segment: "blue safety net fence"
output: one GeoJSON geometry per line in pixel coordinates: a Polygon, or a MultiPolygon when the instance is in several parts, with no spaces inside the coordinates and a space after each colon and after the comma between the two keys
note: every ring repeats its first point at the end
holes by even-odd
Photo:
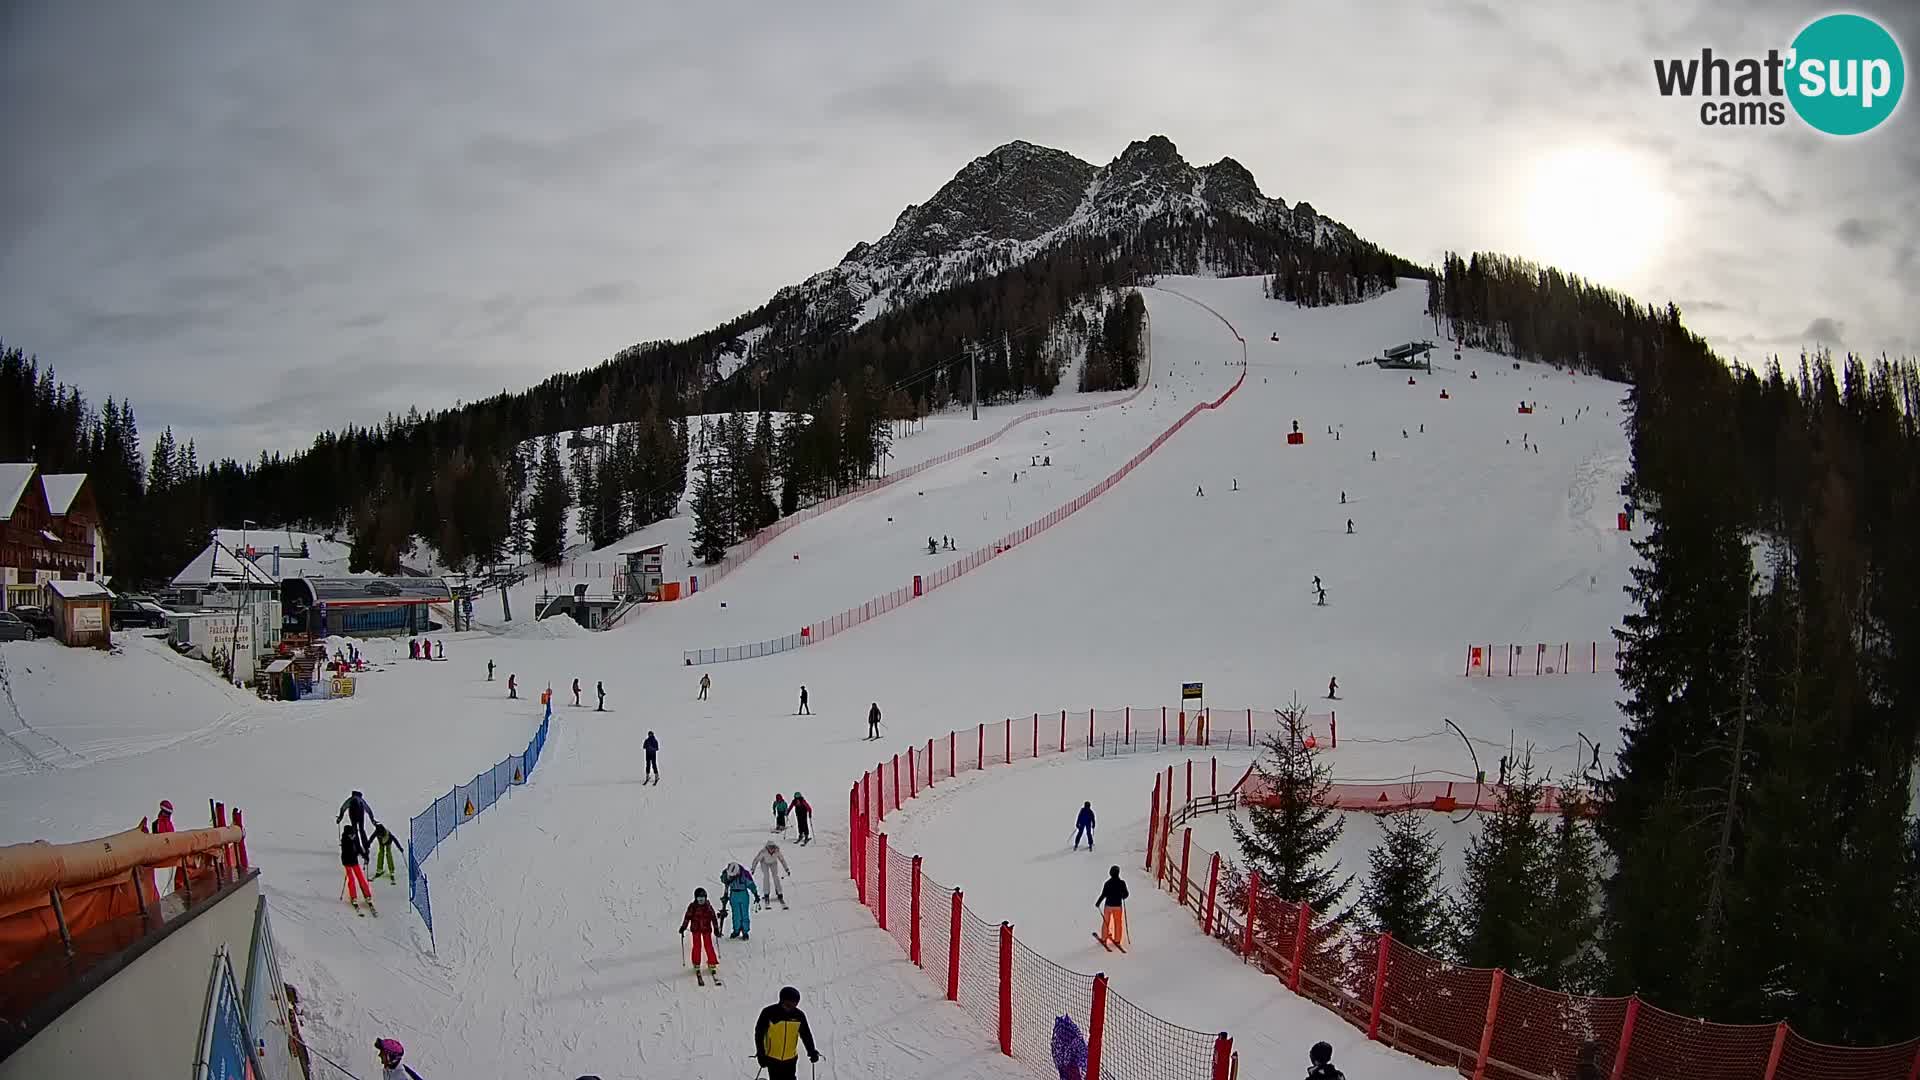
{"type": "Polygon", "coordinates": [[[429,883],[422,865],[442,841],[453,834],[455,830],[492,806],[514,786],[526,783],[539,760],[549,731],[549,720],[544,719],[524,751],[511,755],[435,800],[427,810],[411,818],[408,863],[411,906],[420,914],[432,940],[433,928],[429,883]]]}

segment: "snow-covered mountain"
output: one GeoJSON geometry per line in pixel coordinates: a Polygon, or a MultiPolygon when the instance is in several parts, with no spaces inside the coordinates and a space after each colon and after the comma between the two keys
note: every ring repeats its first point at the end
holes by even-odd
{"type": "Polygon", "coordinates": [[[1304,200],[1292,205],[1263,193],[1251,172],[1230,157],[1202,167],[1188,163],[1168,137],[1158,135],[1132,143],[1106,166],[1095,166],[1066,152],[1023,141],[1008,142],[965,166],[926,203],[907,206],[884,237],[855,245],[839,264],[778,292],[758,314],[736,324],[746,328],[717,356],[712,377],[721,380],[752,364],[755,353],[819,331],[844,331],[938,291],[1015,267],[1069,241],[1094,241],[1118,250],[1150,224],[1209,226],[1233,222],[1303,247],[1339,251],[1365,244],[1349,227],[1320,215],[1304,200]]]}

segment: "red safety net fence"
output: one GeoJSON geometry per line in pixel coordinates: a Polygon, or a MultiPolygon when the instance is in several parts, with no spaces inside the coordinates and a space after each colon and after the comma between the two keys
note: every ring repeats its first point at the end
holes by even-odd
{"type": "Polygon", "coordinates": [[[1571,1076],[1583,1044],[1596,1043],[1609,1080],[1920,1080],[1920,1038],[1883,1047],[1837,1047],[1805,1040],[1784,1023],[1748,1025],[1713,1023],[1669,1013],[1639,999],[1574,996],[1530,984],[1499,970],[1466,968],[1397,942],[1389,935],[1352,930],[1317,918],[1312,909],[1263,894],[1257,873],[1243,873],[1226,858],[1193,842],[1191,819],[1237,806],[1238,791],[1178,798],[1179,769],[1169,768],[1155,777],[1145,865],[1152,880],[1192,912],[1205,934],[1384,1044],[1469,1076],[1545,1080],[1571,1076]]]}
{"type": "MultiPolygon", "coordinates": [[[[1121,481],[1199,414],[1223,406],[1243,384],[1247,373],[1243,363],[1238,378],[1219,398],[1194,405],[1156,438],[1092,488],[1031,523],[969,553],[930,575],[916,575],[912,582],[801,628],[798,632],[774,639],[731,646],[683,651],[683,661],[691,666],[755,658],[814,644],[894,610],[929,591],[946,585],[1045,531],[1084,508],[1121,481]]],[[[736,554],[742,561],[770,541],[759,538],[795,525],[802,516],[797,514],[769,528],[736,554]]],[[[889,477],[887,484],[977,449],[990,439],[889,477]]],[[[719,580],[714,571],[729,565],[734,556],[708,570],[708,580],[719,580]]],[[[1060,412],[1081,411],[1087,407],[1056,410],[1060,412]]],[[[840,498],[844,499],[866,493],[866,489],[840,498]]],[[[823,512],[830,504],[823,504],[814,511],[823,512]]],[[[1043,411],[1029,416],[1051,415],[1043,411]]]]}
{"type": "MultiPolygon", "coordinates": [[[[1080,1075],[1115,1080],[1228,1080],[1234,1067],[1231,1037],[1183,1027],[1150,1014],[1111,989],[1105,975],[1074,972],[1029,949],[1016,938],[1012,924],[985,919],[966,906],[963,893],[931,878],[920,857],[891,851],[882,823],[921,792],[964,773],[1054,754],[1092,749],[1103,735],[1102,715],[1112,716],[1127,739],[1159,744],[1163,711],[1168,715],[1167,738],[1178,740],[1184,730],[1189,746],[1214,736],[1205,713],[1132,708],[1037,713],[931,739],[874,766],[850,790],[849,872],[862,903],[947,999],[965,1010],[1005,1053],[1048,1079],[1059,1075],[1052,1051],[1057,1018],[1068,1017],[1086,1040],[1088,1058],[1080,1075]],[[1137,736],[1128,727],[1137,711],[1143,723],[1137,736]]],[[[1217,769],[1205,781],[1218,785],[1217,769]]]]}

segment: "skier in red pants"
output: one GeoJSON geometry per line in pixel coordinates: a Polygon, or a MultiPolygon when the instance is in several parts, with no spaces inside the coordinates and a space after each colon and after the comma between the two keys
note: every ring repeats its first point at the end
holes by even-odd
{"type": "Polygon", "coordinates": [[[680,930],[682,936],[691,928],[693,935],[690,960],[697,978],[704,982],[700,974],[701,955],[704,949],[708,972],[718,984],[717,955],[714,944],[714,935],[718,922],[718,915],[708,899],[704,888],[696,888],[693,900],[686,910],[680,930]]]}

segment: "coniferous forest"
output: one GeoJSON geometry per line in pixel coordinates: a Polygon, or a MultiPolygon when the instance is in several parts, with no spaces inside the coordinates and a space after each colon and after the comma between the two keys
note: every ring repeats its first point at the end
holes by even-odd
{"type": "MultiPolygon", "coordinates": [[[[1684,327],[1676,307],[1652,308],[1552,269],[1486,254],[1449,258],[1428,289],[1435,327],[1467,344],[1623,380],[1632,471],[1623,496],[1643,521],[1623,627],[1618,753],[1585,795],[1597,803],[1592,829],[1571,812],[1550,823],[1531,814],[1532,762],[1516,761],[1512,792],[1468,850],[1462,895],[1444,898],[1432,872],[1435,839],[1407,819],[1390,823],[1353,916],[1364,926],[1404,933],[1465,964],[1504,967],[1538,984],[1585,993],[1636,994],[1672,1012],[1730,1023],[1787,1020],[1806,1038],[1851,1045],[1899,1042],[1920,1033],[1920,825],[1915,816],[1915,762],[1920,750],[1920,564],[1909,548],[1920,517],[1920,371],[1913,362],[1813,355],[1758,371],[1729,365],[1684,327]]],[[[1301,837],[1257,836],[1248,856],[1266,864],[1275,850],[1312,850],[1317,837],[1304,826],[1301,837]]],[[[1274,746],[1262,773],[1312,775],[1298,747],[1274,746]]]]}

